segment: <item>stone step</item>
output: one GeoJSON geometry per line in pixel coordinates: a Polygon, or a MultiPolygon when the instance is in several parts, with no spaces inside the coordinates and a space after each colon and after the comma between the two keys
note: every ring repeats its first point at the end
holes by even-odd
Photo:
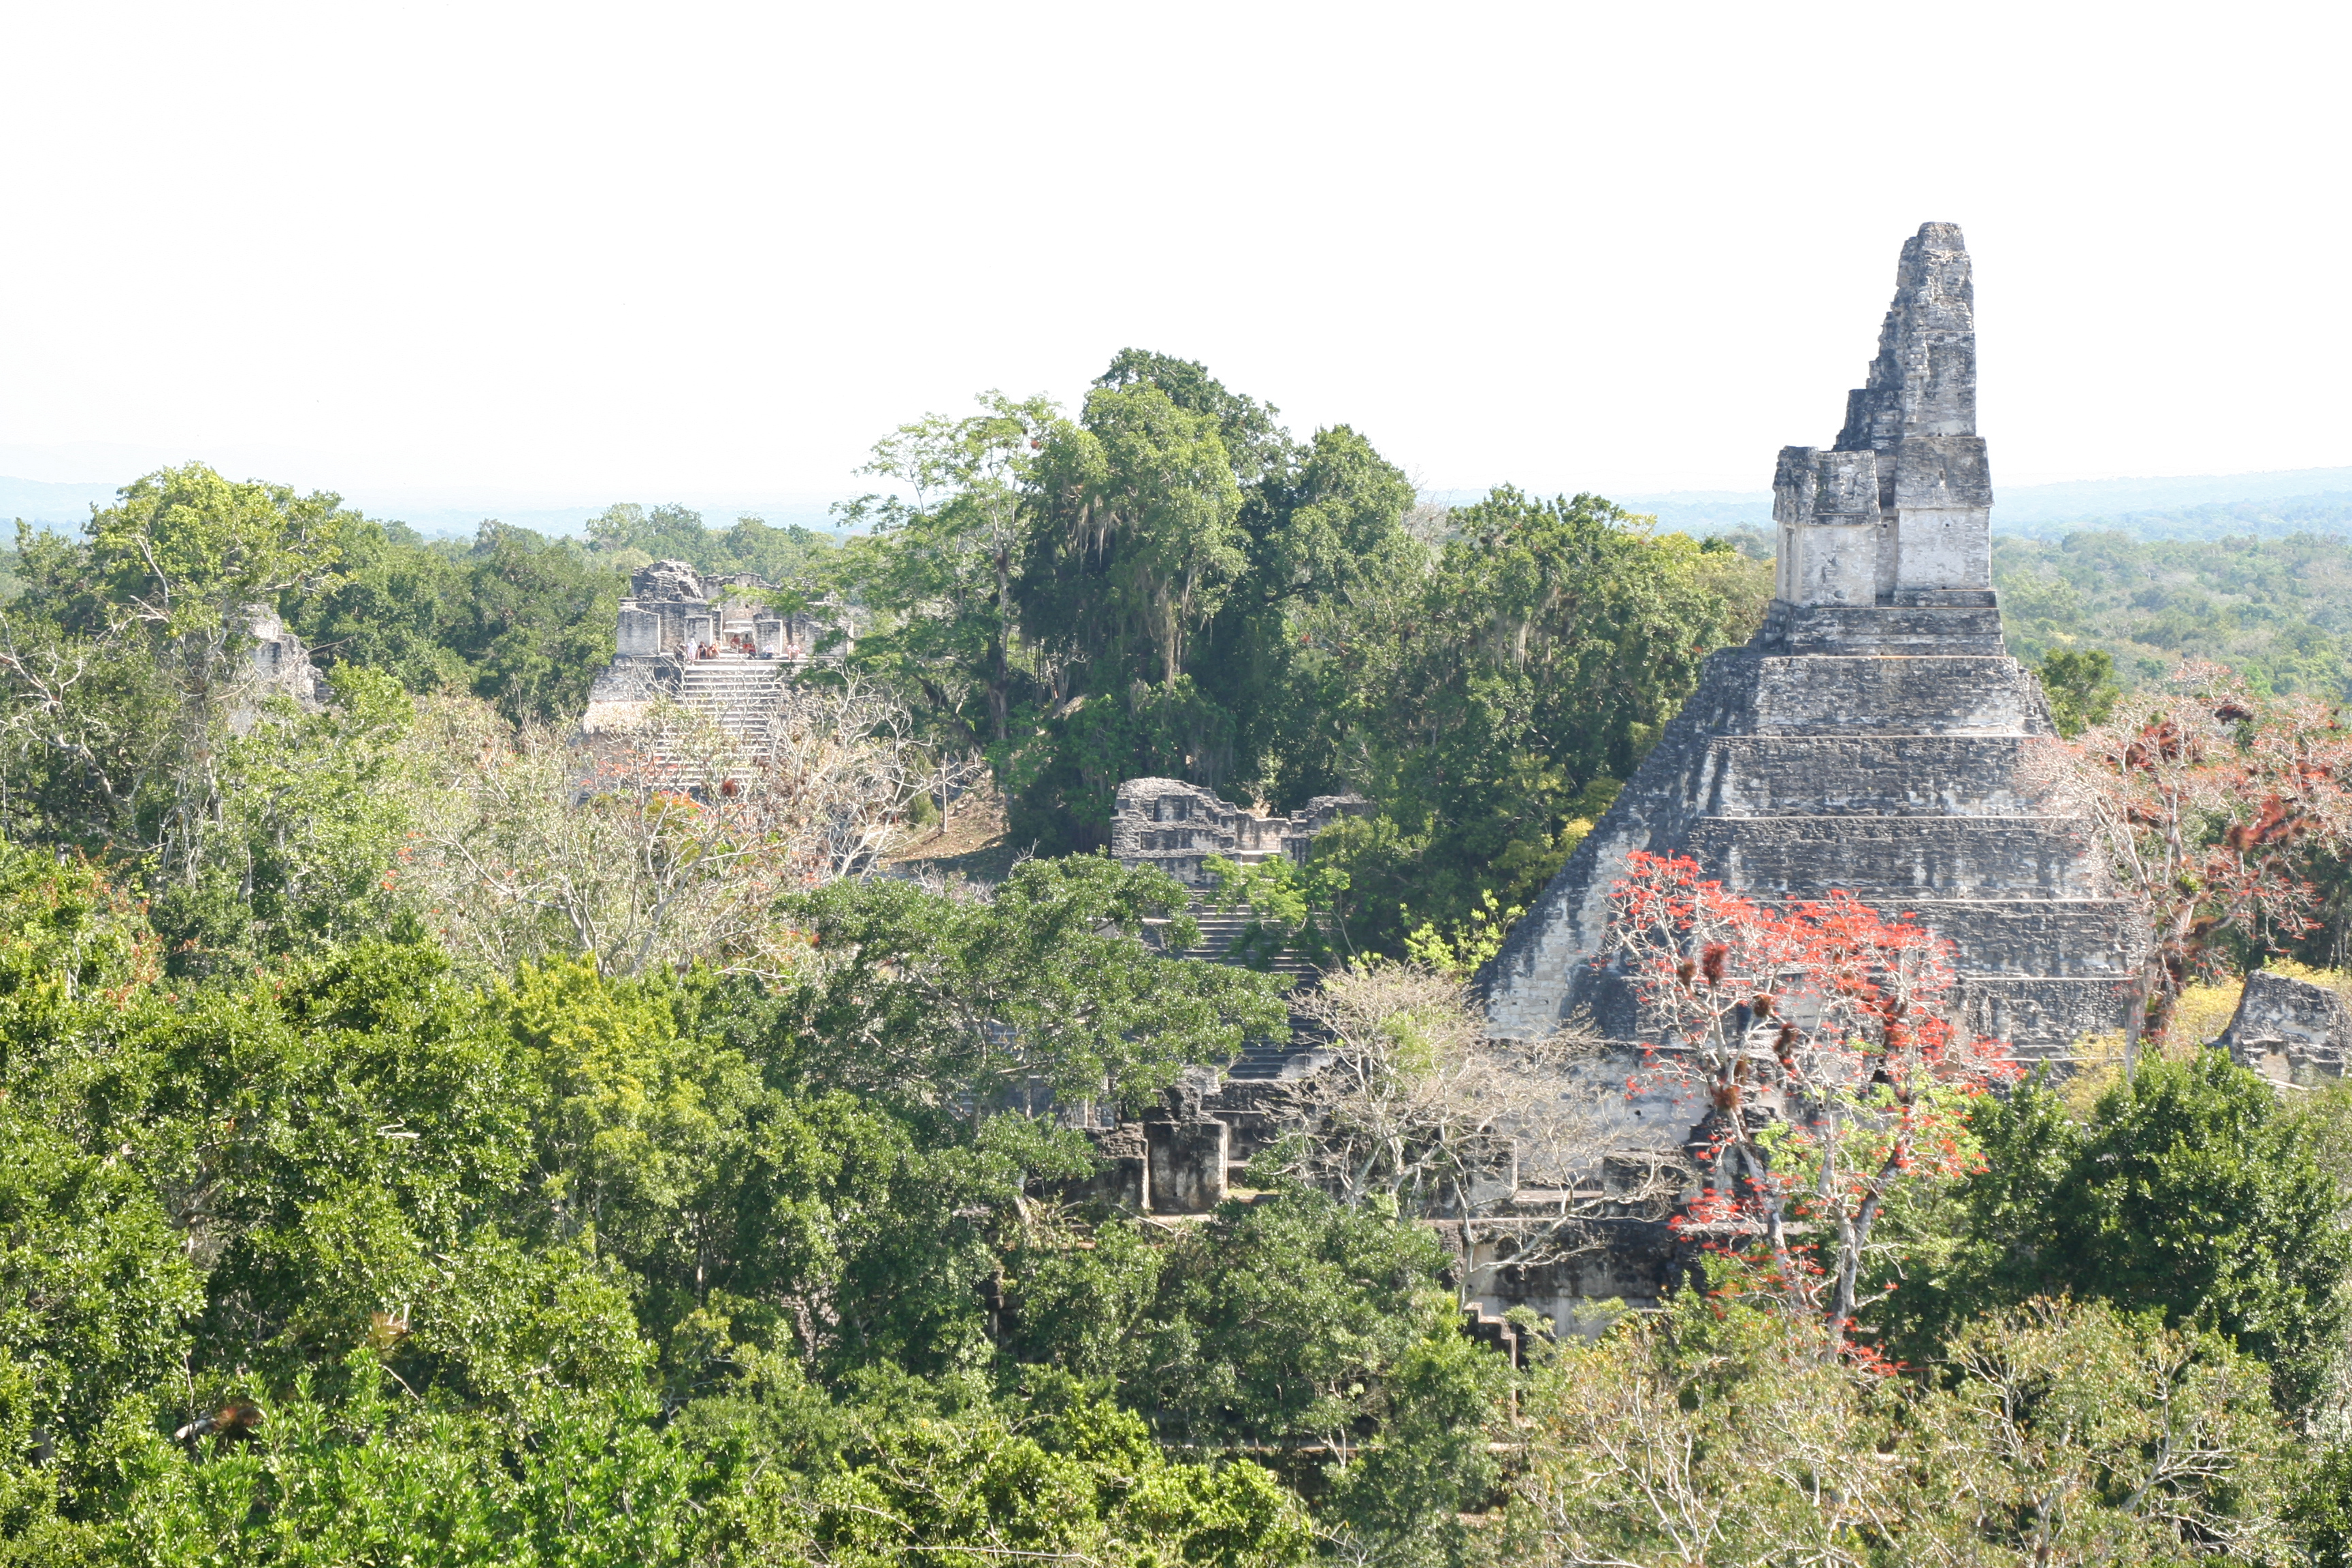
{"type": "Polygon", "coordinates": [[[2015,1052],[2021,1061],[2050,1060],[2072,1055],[2074,1046],[2084,1037],[2121,1029],[2131,1005],[2131,989],[2126,982],[2075,977],[2017,976],[1969,977],[1959,985],[1960,1022],[1973,1033],[2020,1042],[2015,1052]]]}
{"type": "Polygon", "coordinates": [[[1909,652],[2000,656],[2006,652],[1999,609],[1992,605],[1795,605],[1775,603],[1761,639],[1763,646],[1790,654],[1897,654],[1909,652]]]}
{"type": "Polygon", "coordinates": [[[2112,893],[2086,819],[2053,816],[1824,816],[1707,817],[1696,824],[1686,850],[1703,865],[1717,868],[1726,885],[1761,898],[1819,897],[1834,889],[1850,891],[1878,907],[1906,900],[2103,899],[2112,893]]]}
{"type": "MultiPolygon", "coordinates": [[[[1195,909],[1188,910],[1200,930],[1200,942],[1193,947],[1171,952],[1171,956],[1213,962],[1240,962],[1230,954],[1233,943],[1253,921],[1254,917],[1245,912],[1223,912],[1195,909]]],[[[1260,962],[1263,971],[1303,980],[1319,973],[1310,962],[1294,950],[1285,948],[1260,962]]],[[[1165,921],[1146,921],[1148,938],[1156,944],[1164,940],[1165,921]]]]}
{"type": "Polygon", "coordinates": [[[1729,713],[1711,730],[1753,733],[1848,733],[1969,735],[2052,735],[2035,680],[2023,668],[2007,658],[1949,656],[1900,658],[1824,656],[1760,658],[1746,713],[1729,713]]]}
{"type": "Polygon", "coordinates": [[[679,698],[681,705],[705,717],[730,733],[755,739],[767,734],[782,678],[781,667],[773,661],[711,659],[688,662],[682,669],[679,698]]]}
{"type": "Polygon", "coordinates": [[[2050,778],[2059,763],[2043,742],[2021,736],[1875,735],[1728,736],[1710,741],[1707,773],[1712,786],[1702,799],[1705,815],[1723,816],[1836,816],[1855,815],[2000,816],[2032,815],[2052,792],[2050,778]]]}
{"type": "Polygon", "coordinates": [[[1330,1058],[1328,1052],[1310,1039],[1293,1038],[1251,1042],[1225,1070],[1225,1077],[1232,1079],[1263,1081],[1301,1077],[1330,1058]]]}
{"type": "Polygon", "coordinates": [[[1885,914],[1914,913],[1921,923],[1958,945],[1963,971],[1972,979],[1997,976],[2124,980],[2137,971],[2134,906],[2122,900],[1912,900],[1880,911],[1885,914]]]}

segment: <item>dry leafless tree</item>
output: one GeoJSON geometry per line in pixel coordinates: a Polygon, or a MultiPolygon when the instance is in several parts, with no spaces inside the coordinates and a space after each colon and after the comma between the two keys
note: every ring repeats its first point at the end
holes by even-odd
{"type": "Polygon", "coordinates": [[[792,965],[805,946],[774,917],[781,897],[868,868],[902,832],[908,802],[940,776],[940,762],[914,742],[904,710],[853,684],[823,689],[787,685],[760,723],[728,727],[676,705],[656,704],[625,731],[571,737],[542,727],[509,728],[483,704],[444,699],[425,705],[416,736],[426,763],[406,858],[458,956],[494,969],[561,956],[588,955],[603,972],[627,975],[701,960],[727,969],[773,973],[792,965]]]}

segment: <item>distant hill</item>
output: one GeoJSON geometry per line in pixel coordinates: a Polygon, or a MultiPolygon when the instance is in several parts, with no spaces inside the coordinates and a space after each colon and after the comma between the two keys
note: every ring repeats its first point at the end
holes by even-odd
{"type": "MultiPolygon", "coordinates": [[[[2113,531],[2145,540],[2352,533],[2352,467],[2231,475],[2102,480],[1997,488],[1993,526],[1999,534],[2052,539],[2083,531],[2113,531]]],[[[353,492],[346,499],[373,517],[401,520],[427,536],[470,536],[488,517],[547,534],[575,534],[602,507],[527,508],[440,503],[407,505],[353,492]]],[[[1654,514],[1665,530],[1706,535],[1770,530],[1769,492],[1680,491],[1610,496],[1633,511],[1654,514]]],[[[14,517],[60,529],[77,529],[94,506],[112,503],[116,485],[40,481],[0,477],[0,524],[14,517]]],[[[688,497],[683,500],[718,525],[749,513],[779,527],[795,524],[825,531],[833,527],[828,500],[807,499],[739,503],[688,497]]],[[[1478,496],[1464,490],[1434,499],[1464,505],[1478,496]]],[[[647,503],[680,498],[634,497],[647,503]]]]}
{"type": "Polygon", "coordinates": [[[52,528],[73,530],[88,520],[92,506],[106,506],[115,501],[117,485],[89,483],[56,483],[0,477],[0,524],[15,518],[52,528]]]}
{"type": "Polygon", "coordinates": [[[2210,540],[2230,537],[2279,538],[2299,534],[2336,535],[2352,533],[2352,489],[2266,500],[2222,501],[2104,514],[2054,518],[2044,521],[2005,519],[1998,507],[1994,514],[1996,532],[2022,538],[2054,539],[2083,532],[2116,532],[2140,541],[2210,540]]]}
{"type": "Polygon", "coordinates": [[[1701,535],[1729,532],[1744,528],[1769,530],[1771,523],[1771,499],[1769,492],[1691,491],[1645,495],[1610,495],[1610,499],[1633,511],[1654,515],[1664,530],[1701,535]]]}
{"type": "MultiPolygon", "coordinates": [[[[473,538],[481,521],[491,518],[547,535],[579,535],[587,521],[604,510],[600,505],[561,508],[503,508],[494,502],[481,505],[404,505],[396,499],[388,503],[362,493],[348,493],[346,502],[380,520],[404,521],[425,536],[473,538]]],[[[52,482],[0,477],[0,544],[5,544],[6,522],[16,518],[51,529],[72,532],[89,519],[91,508],[113,504],[119,484],[52,482]]],[[[791,500],[740,503],[687,500],[711,522],[721,527],[741,515],[755,515],[775,527],[796,525],[824,531],[835,527],[828,500],[803,498],[791,500]]],[[[677,498],[649,495],[635,498],[654,504],[677,498]]]]}
{"type": "MultiPolygon", "coordinates": [[[[1996,533],[2050,539],[2084,531],[2117,531],[2137,539],[2207,539],[2231,536],[2282,537],[2298,532],[2352,533],[2352,467],[2229,475],[2081,481],[1997,488],[1993,519],[1996,533]]],[[[1688,491],[1612,496],[1631,510],[1654,514],[1666,529],[1698,533],[1728,533],[1742,528],[1769,529],[1771,500],[1768,492],[1688,491]]]]}
{"type": "MultiPolygon", "coordinates": [[[[346,498],[371,516],[402,521],[426,537],[473,537],[481,521],[490,518],[546,535],[581,536],[588,521],[605,510],[602,506],[542,509],[377,506],[362,495],[346,498]]],[[[832,531],[835,525],[828,501],[808,500],[759,503],[720,503],[687,500],[681,503],[700,513],[708,523],[720,529],[742,516],[756,516],[775,528],[795,525],[821,531],[832,531]]],[[[648,495],[633,499],[656,505],[676,499],[648,495]]]]}

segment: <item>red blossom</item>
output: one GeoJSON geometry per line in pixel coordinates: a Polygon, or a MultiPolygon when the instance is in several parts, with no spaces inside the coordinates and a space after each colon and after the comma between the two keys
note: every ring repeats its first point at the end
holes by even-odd
{"type": "Polygon", "coordinates": [[[1906,915],[1889,920],[1846,892],[1775,905],[1749,899],[1703,878],[1695,861],[1636,852],[1612,894],[1611,951],[1641,1005],[1645,1072],[1634,1086],[1694,1098],[1709,1109],[1691,1150],[1702,1170],[1703,1190],[1677,1218],[1677,1228],[1713,1247],[1769,1262],[1776,1292],[1837,1325],[1851,1320],[1863,1249],[1886,1194],[1903,1180],[1960,1175],[1976,1159],[1964,1126],[1967,1103],[2015,1072],[2003,1045],[1955,1028],[1950,945],[1906,915]]]}

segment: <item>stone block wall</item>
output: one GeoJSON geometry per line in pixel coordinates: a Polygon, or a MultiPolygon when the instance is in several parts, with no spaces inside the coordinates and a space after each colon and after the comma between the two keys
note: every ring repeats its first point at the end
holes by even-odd
{"type": "Polygon", "coordinates": [[[1369,812],[1371,804],[1354,795],[1313,797],[1304,810],[1285,816],[1261,816],[1227,803],[1210,790],[1176,779],[1148,777],[1125,781],[1117,791],[1111,825],[1110,854],[1124,865],[1154,867],[1195,888],[1207,885],[1204,861],[1214,855],[1240,864],[1256,863],[1282,854],[1303,863],[1314,835],[1341,816],[1369,812]]]}
{"type": "Polygon", "coordinates": [[[2237,1012],[2217,1043],[2228,1049],[2234,1059],[2283,1084],[2309,1088],[2343,1078],[2352,1053],[2352,1008],[2342,994],[2329,986],[2263,970],[2249,974],[2237,1012]]]}
{"type": "Polygon", "coordinates": [[[1906,243],[1898,266],[1897,286],[1864,386],[1849,394],[1847,420],[1832,449],[1790,447],[1781,452],[1773,487],[1781,552],[1777,596],[1794,606],[1890,605],[1903,593],[1990,590],[1990,479],[1985,443],[1975,432],[1976,374],[1972,273],[1960,229],[1950,224],[1927,224],[1906,243]]]}

